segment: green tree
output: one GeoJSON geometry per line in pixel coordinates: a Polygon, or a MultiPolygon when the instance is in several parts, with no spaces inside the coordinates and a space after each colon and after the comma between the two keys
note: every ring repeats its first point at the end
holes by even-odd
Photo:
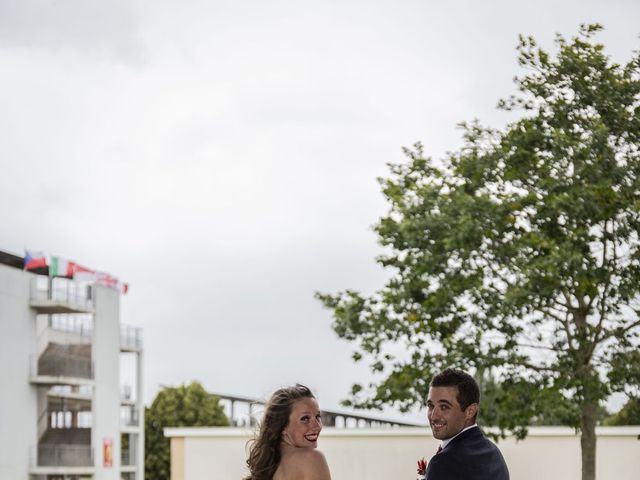
{"type": "MultiPolygon", "coordinates": [[[[523,396],[517,399],[509,399],[509,390],[505,390],[502,384],[496,380],[495,376],[490,374],[481,376],[478,380],[482,394],[480,405],[480,421],[483,425],[492,426],[505,425],[504,415],[512,415],[511,409],[516,408],[530,410],[528,426],[544,426],[573,425],[573,420],[579,413],[579,406],[556,390],[546,390],[538,394],[532,401],[523,396]],[[511,405],[507,411],[503,406],[505,400],[510,401],[511,405]],[[515,404],[516,400],[520,404],[515,404]]],[[[597,414],[597,423],[603,423],[610,415],[604,406],[599,406],[597,414]]],[[[491,432],[492,436],[497,439],[501,436],[491,432]]]]}
{"type": "Polygon", "coordinates": [[[168,438],[164,437],[163,431],[165,427],[202,426],[228,426],[229,422],[217,397],[207,393],[200,383],[194,381],[190,384],[177,387],[164,387],[157,395],[150,407],[145,409],[145,479],[150,480],[170,480],[170,443],[168,438]]]}
{"type": "Polygon", "coordinates": [[[618,426],[621,425],[640,425],[640,397],[635,397],[629,399],[622,408],[622,409],[615,414],[604,420],[604,425],[618,426]]]}
{"type": "Polygon", "coordinates": [[[432,374],[452,364],[473,371],[493,371],[500,383],[498,425],[524,438],[528,424],[560,400],[563,420],[581,431],[582,480],[595,479],[596,425],[599,407],[612,392],[635,391],[640,384],[640,353],[638,349],[640,270],[640,55],[636,51],[626,66],[613,63],[593,37],[600,25],[581,26],[579,35],[570,39],[557,35],[557,55],[551,56],[530,37],[520,37],[518,59],[526,74],[515,80],[519,93],[499,102],[499,108],[524,114],[501,131],[482,127],[477,122],[462,125],[464,146],[439,162],[425,156],[421,143],[405,151],[408,162],[390,165],[391,176],[380,180],[391,211],[374,227],[386,252],[377,261],[394,272],[381,290],[367,297],[351,289],[337,294],[315,294],[334,314],[333,328],[339,337],[356,343],[355,360],[368,357],[377,379],[366,387],[355,383],[347,403],[360,408],[377,408],[391,403],[405,410],[424,400],[432,374]]]}

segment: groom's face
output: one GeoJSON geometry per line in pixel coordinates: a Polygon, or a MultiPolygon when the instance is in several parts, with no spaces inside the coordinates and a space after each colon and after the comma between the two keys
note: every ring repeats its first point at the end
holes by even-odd
{"type": "Polygon", "coordinates": [[[473,404],[463,410],[457,399],[458,389],[454,386],[448,386],[446,387],[430,387],[427,401],[427,415],[432,431],[433,436],[437,439],[444,440],[451,438],[457,434],[467,426],[473,425],[473,419],[477,406],[473,404]]]}

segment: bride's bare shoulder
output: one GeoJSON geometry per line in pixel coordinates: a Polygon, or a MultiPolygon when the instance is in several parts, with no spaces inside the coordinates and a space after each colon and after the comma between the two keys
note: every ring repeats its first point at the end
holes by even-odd
{"type": "Polygon", "coordinates": [[[330,480],[330,471],[325,457],[323,453],[316,449],[305,449],[297,450],[288,454],[281,459],[281,462],[274,480],[330,480]]]}

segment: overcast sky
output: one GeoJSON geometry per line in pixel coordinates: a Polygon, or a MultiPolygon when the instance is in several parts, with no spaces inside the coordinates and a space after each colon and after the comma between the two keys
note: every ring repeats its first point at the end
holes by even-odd
{"type": "Polygon", "coordinates": [[[333,292],[350,288],[370,293],[381,286],[387,274],[373,262],[380,250],[370,226],[387,211],[376,178],[387,173],[386,162],[403,162],[401,148],[420,140],[434,159],[460,146],[457,122],[475,119],[498,128],[510,119],[494,108],[498,99],[514,92],[512,78],[519,73],[515,49],[518,33],[531,34],[552,50],[555,31],[572,37],[582,22],[601,22],[607,30],[598,36],[614,59],[625,62],[640,45],[640,2],[632,0],[584,1],[348,1],[173,1],[0,0],[0,249],[21,255],[27,247],[112,273],[132,286],[121,302],[122,323],[143,327],[145,346],[145,402],[150,402],[160,386],[199,380],[210,390],[264,398],[278,386],[300,381],[314,388],[324,408],[336,408],[353,381],[368,381],[367,367],[350,362],[351,345],[335,338],[330,315],[313,297],[314,291],[333,292]]]}

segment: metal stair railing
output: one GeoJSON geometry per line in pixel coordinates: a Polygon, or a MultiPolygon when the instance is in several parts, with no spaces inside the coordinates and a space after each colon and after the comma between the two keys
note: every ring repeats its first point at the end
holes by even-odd
{"type": "Polygon", "coordinates": [[[40,332],[37,341],[39,354],[43,354],[50,344],[54,343],[58,345],[87,345],[92,344],[92,336],[93,332],[90,328],[80,325],[79,328],[73,329],[64,329],[49,325],[40,332]]]}
{"type": "Polygon", "coordinates": [[[92,308],[93,304],[91,285],[84,285],[69,279],[60,277],[49,279],[44,283],[41,278],[37,277],[32,280],[30,296],[31,301],[38,302],[58,302],[85,308],[92,308]]]}
{"type": "Polygon", "coordinates": [[[128,451],[130,450],[122,450],[121,453],[121,465],[124,466],[131,466],[136,465],[135,453],[128,451]]]}
{"type": "Polygon", "coordinates": [[[93,363],[88,357],[66,354],[48,354],[40,357],[33,355],[31,358],[31,372],[33,376],[44,376],[71,377],[87,379],[94,379],[93,367],[93,363]]]}
{"type": "Polygon", "coordinates": [[[133,327],[126,325],[122,325],[120,328],[120,346],[125,348],[140,349],[142,348],[142,330],[139,328],[133,327]]]}
{"type": "Polygon", "coordinates": [[[39,444],[37,447],[37,453],[36,466],[55,466],[64,467],[87,466],[93,466],[93,448],[89,445],[39,444]]]}
{"type": "Polygon", "coordinates": [[[121,406],[121,426],[139,426],[139,420],[138,409],[132,406],[121,406]]]}
{"type": "Polygon", "coordinates": [[[48,316],[47,323],[47,327],[52,330],[70,333],[83,337],[92,337],[93,333],[93,321],[91,315],[79,314],[53,314],[48,316]]]}

